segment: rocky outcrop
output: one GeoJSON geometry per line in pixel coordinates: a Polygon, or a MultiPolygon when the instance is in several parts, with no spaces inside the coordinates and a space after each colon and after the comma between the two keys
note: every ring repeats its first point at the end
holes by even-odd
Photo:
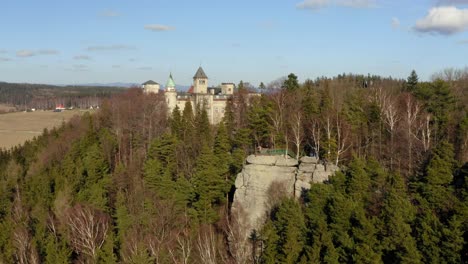
{"type": "Polygon", "coordinates": [[[334,174],[338,169],[338,167],[330,164],[326,166],[320,163],[318,159],[314,157],[302,157],[298,169],[296,177],[295,190],[295,195],[298,199],[311,187],[311,183],[322,183],[328,180],[330,176],[334,174]]]}
{"type": "Polygon", "coordinates": [[[232,207],[233,212],[236,210],[244,212],[249,230],[260,228],[264,221],[270,202],[268,191],[271,185],[275,183],[282,186],[286,192],[286,194],[293,195],[299,198],[304,191],[310,189],[311,183],[320,183],[325,181],[335,172],[337,168],[332,166],[327,166],[327,170],[315,157],[304,157],[299,161],[292,158],[280,156],[259,156],[251,155],[247,157],[242,173],[238,173],[235,183],[236,190],[232,207]]]}

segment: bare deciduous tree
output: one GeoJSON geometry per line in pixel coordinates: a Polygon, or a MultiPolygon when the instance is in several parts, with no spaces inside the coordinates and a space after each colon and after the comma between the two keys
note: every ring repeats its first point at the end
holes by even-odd
{"type": "Polygon", "coordinates": [[[186,264],[190,263],[190,260],[193,247],[193,243],[192,238],[190,234],[189,223],[189,218],[186,212],[184,215],[184,223],[179,231],[174,235],[175,241],[175,246],[169,248],[169,253],[172,259],[173,263],[178,264],[183,263],[181,264],[186,264]]]}
{"type": "Polygon", "coordinates": [[[419,124],[420,138],[419,138],[423,145],[424,152],[430,151],[429,150],[431,146],[431,136],[432,132],[431,123],[431,115],[427,113],[424,118],[421,119],[419,124]]]}
{"type": "Polygon", "coordinates": [[[236,209],[231,211],[230,217],[227,217],[226,220],[225,231],[227,239],[229,253],[232,258],[234,263],[238,264],[249,263],[251,254],[251,248],[249,244],[249,237],[250,229],[247,223],[246,215],[241,205],[240,205],[235,208],[236,209]]]}
{"type": "Polygon", "coordinates": [[[70,208],[65,218],[65,224],[68,228],[70,241],[72,245],[77,253],[87,255],[93,262],[96,259],[98,251],[102,246],[107,236],[109,225],[109,216],[103,212],[85,205],[78,204],[71,208],[70,208]]]}
{"type": "Polygon", "coordinates": [[[303,140],[304,136],[303,125],[302,111],[296,111],[293,115],[292,119],[291,120],[291,128],[293,136],[293,140],[296,147],[296,159],[299,160],[301,149],[301,144],[303,140]]]}
{"type": "Polygon", "coordinates": [[[408,173],[412,173],[413,159],[413,139],[416,138],[414,131],[417,119],[421,110],[420,106],[411,94],[405,94],[405,115],[406,127],[408,146],[407,145],[408,151],[408,173]]]}
{"type": "Polygon", "coordinates": [[[216,235],[212,227],[207,225],[206,227],[202,228],[198,235],[197,242],[197,248],[199,256],[201,263],[210,264],[216,264],[217,262],[218,253],[216,235]]]}
{"type": "Polygon", "coordinates": [[[19,188],[17,184],[14,198],[12,215],[13,221],[17,224],[17,228],[13,231],[12,243],[15,249],[14,255],[16,263],[25,264],[34,264],[39,263],[39,257],[36,249],[33,244],[31,236],[27,228],[27,223],[29,220],[29,216],[23,205],[19,188]]]}
{"type": "Polygon", "coordinates": [[[335,165],[338,166],[341,157],[343,153],[345,153],[351,146],[348,141],[349,135],[349,131],[350,131],[343,119],[339,114],[337,114],[336,123],[336,135],[337,149],[336,154],[335,165]]]}
{"type": "Polygon", "coordinates": [[[389,96],[385,98],[385,102],[382,105],[382,110],[383,114],[384,122],[386,125],[387,130],[390,134],[390,169],[394,168],[393,167],[394,143],[394,137],[397,123],[398,123],[401,118],[398,112],[398,111],[395,100],[390,96],[389,96]]]}
{"type": "Polygon", "coordinates": [[[320,158],[320,147],[321,131],[320,120],[318,119],[313,119],[311,122],[311,127],[309,128],[312,136],[313,143],[315,154],[319,160],[320,158]]]}

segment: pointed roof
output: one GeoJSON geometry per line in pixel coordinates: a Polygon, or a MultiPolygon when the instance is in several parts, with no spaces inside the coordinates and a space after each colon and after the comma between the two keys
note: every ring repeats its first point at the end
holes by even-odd
{"type": "Polygon", "coordinates": [[[206,75],[201,66],[200,66],[197,71],[193,78],[195,79],[199,78],[203,78],[208,79],[207,75],[206,75]]]}
{"type": "Polygon", "coordinates": [[[166,84],[166,88],[169,87],[175,87],[175,83],[172,76],[172,73],[171,73],[168,80],[166,84]]]}

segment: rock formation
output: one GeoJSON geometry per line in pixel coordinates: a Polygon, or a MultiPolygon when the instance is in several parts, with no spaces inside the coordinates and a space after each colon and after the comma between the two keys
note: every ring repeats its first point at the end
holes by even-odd
{"type": "Polygon", "coordinates": [[[296,159],[280,156],[260,156],[250,155],[247,158],[242,172],[238,174],[235,183],[236,190],[235,192],[232,210],[242,211],[245,215],[249,234],[252,229],[259,229],[263,223],[269,206],[271,202],[271,197],[269,197],[268,190],[273,183],[280,185],[290,195],[299,198],[303,192],[309,190],[312,183],[321,183],[327,180],[338,168],[332,165],[328,166],[321,164],[317,158],[311,157],[305,157],[301,158],[299,163],[296,159]]]}

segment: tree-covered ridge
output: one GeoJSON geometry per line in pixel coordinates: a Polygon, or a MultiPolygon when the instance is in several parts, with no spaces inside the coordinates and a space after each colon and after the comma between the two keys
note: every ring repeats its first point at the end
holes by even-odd
{"type": "Polygon", "coordinates": [[[113,94],[122,92],[126,89],[118,87],[92,86],[60,86],[40,84],[12,83],[0,82],[0,103],[6,104],[14,106],[18,109],[23,110],[34,108],[41,109],[53,109],[58,104],[62,104],[66,107],[74,107],[87,108],[99,105],[104,98],[108,98],[113,94]]]}
{"type": "Polygon", "coordinates": [[[468,248],[467,209],[468,205],[467,162],[468,123],[465,79],[447,80],[424,83],[396,80],[371,76],[344,75],[299,83],[292,73],[276,90],[271,83],[260,96],[253,96],[242,86],[226,105],[224,122],[215,126],[210,125],[206,111],[199,105],[192,107],[189,102],[182,112],[177,108],[168,116],[164,95],[144,95],[140,89],[132,89],[103,102],[98,113],[76,118],[59,128],[48,131],[22,146],[0,153],[0,263],[275,263],[356,262],[383,263],[409,262],[458,263],[466,259],[468,248]],[[343,170],[324,184],[313,184],[311,189],[299,202],[282,196],[272,200],[279,201],[267,215],[264,229],[254,231],[248,240],[242,238],[242,216],[230,213],[235,177],[242,168],[246,155],[257,151],[259,146],[287,150],[294,156],[313,154],[320,156],[322,160],[342,166],[343,170]]]}
{"type": "Polygon", "coordinates": [[[465,168],[454,168],[452,146],[444,142],[437,149],[425,167],[422,175],[412,178],[407,183],[401,175],[384,170],[375,160],[365,161],[355,157],[345,170],[336,174],[327,184],[313,184],[302,204],[289,198],[284,200],[273,209],[261,233],[265,248],[261,258],[261,263],[465,263],[467,254],[468,203],[466,199],[468,175],[465,168]],[[444,159],[439,156],[440,151],[447,155],[444,159]]]}

